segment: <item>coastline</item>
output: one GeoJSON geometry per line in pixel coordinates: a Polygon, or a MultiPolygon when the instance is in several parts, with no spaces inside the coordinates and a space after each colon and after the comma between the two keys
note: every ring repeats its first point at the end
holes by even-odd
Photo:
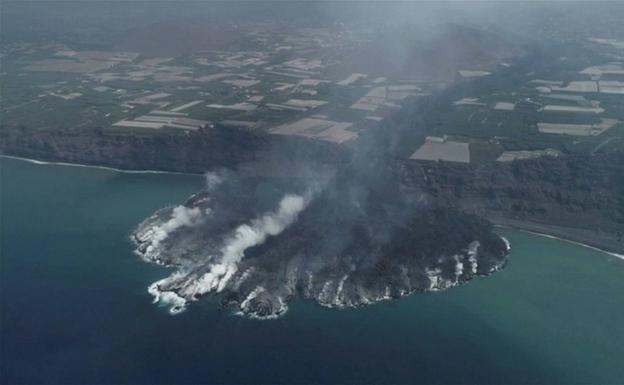
{"type": "MultiPolygon", "coordinates": [[[[624,245],[618,243],[614,238],[600,239],[596,238],[597,233],[590,230],[564,227],[527,221],[498,218],[487,218],[493,223],[495,227],[508,228],[570,243],[605,253],[611,256],[624,260],[624,245]],[[572,231],[577,234],[571,234],[572,231]]],[[[97,165],[88,165],[75,163],[43,161],[29,158],[0,154],[0,158],[4,158],[22,161],[39,165],[78,167],[92,168],[120,173],[131,174],[162,174],[179,175],[200,176],[203,174],[177,172],[173,171],[145,170],[129,170],[97,165]]]]}
{"type": "Polygon", "coordinates": [[[589,237],[589,230],[567,228],[551,225],[533,223],[533,222],[513,220],[497,221],[492,221],[495,227],[502,228],[511,229],[539,236],[557,240],[573,244],[604,253],[622,260],[624,260],[624,251],[613,246],[611,242],[596,240],[589,240],[583,236],[574,236],[568,233],[564,234],[565,230],[570,230],[578,232],[587,232],[589,237]]]}
{"type": "Polygon", "coordinates": [[[76,163],[58,162],[44,161],[28,158],[14,156],[8,155],[0,154],[0,158],[4,158],[23,161],[39,165],[65,166],[74,167],[79,167],[92,168],[127,174],[166,174],[181,175],[200,176],[203,174],[191,173],[187,173],[171,171],[147,170],[134,170],[120,169],[111,167],[95,165],[89,165],[76,163]]]}

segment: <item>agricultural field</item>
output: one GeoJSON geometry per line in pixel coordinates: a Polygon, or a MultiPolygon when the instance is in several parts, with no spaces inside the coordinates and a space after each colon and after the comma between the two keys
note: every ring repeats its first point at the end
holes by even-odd
{"type": "Polygon", "coordinates": [[[337,123],[323,139],[341,143],[358,137],[354,132],[364,127],[370,128],[401,108],[405,99],[429,93],[426,85],[405,84],[386,76],[358,73],[345,76],[335,71],[347,41],[336,41],[334,36],[321,28],[305,34],[265,34],[260,31],[249,33],[251,46],[232,45],[230,49],[203,50],[175,56],[155,55],[132,51],[131,45],[124,46],[124,50],[81,50],[66,44],[4,46],[2,79],[4,88],[2,110],[2,129],[36,129],[103,130],[112,134],[169,135],[173,132],[199,131],[211,127],[229,127],[238,129],[285,133],[276,128],[308,119],[322,119],[337,123]]]}
{"type": "MultiPolygon", "coordinates": [[[[558,68],[532,63],[530,68],[544,68],[542,72],[528,71],[522,63],[515,63],[494,74],[484,74],[445,96],[432,108],[424,119],[431,134],[450,141],[470,144],[470,163],[505,161],[557,154],[592,153],[598,151],[606,151],[624,142],[624,95],[621,88],[624,84],[624,63],[609,61],[611,46],[588,42],[588,49],[558,68]]],[[[465,162],[465,156],[448,156],[448,145],[432,145],[427,142],[414,147],[415,154],[450,161],[465,162]]]]}

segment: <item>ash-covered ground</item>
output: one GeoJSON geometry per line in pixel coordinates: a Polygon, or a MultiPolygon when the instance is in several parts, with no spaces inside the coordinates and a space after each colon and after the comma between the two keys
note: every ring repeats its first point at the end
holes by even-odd
{"type": "Polygon", "coordinates": [[[498,270],[505,265],[509,248],[505,240],[494,234],[490,223],[477,217],[461,213],[451,208],[438,206],[433,198],[415,188],[402,185],[393,164],[377,163],[358,171],[344,170],[329,180],[313,177],[295,180],[246,178],[241,179],[230,173],[208,173],[205,190],[193,195],[182,205],[161,209],[141,224],[133,235],[138,254],[149,261],[176,267],[174,274],[150,285],[149,290],[156,301],[169,305],[171,314],[183,311],[189,303],[207,295],[219,296],[224,303],[251,317],[262,318],[278,317],[286,312],[288,302],[296,298],[309,299],[328,307],[358,307],[420,291],[443,290],[498,270]]]}

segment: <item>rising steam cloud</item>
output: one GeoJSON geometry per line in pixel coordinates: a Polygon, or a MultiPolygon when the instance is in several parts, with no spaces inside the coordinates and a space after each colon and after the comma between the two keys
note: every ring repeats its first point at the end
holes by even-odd
{"type": "MultiPolygon", "coordinates": [[[[153,225],[149,227],[141,234],[134,234],[147,242],[144,253],[139,253],[146,258],[154,261],[158,261],[160,244],[167,239],[170,234],[183,227],[194,227],[200,225],[210,214],[210,208],[203,209],[196,207],[187,207],[183,205],[179,205],[171,209],[170,218],[164,222],[157,222],[153,225]]],[[[205,173],[205,184],[207,192],[211,192],[223,182],[224,178],[217,173],[211,172],[205,173]]]]}
{"type": "Polygon", "coordinates": [[[191,295],[201,295],[214,290],[221,292],[229,280],[237,270],[237,264],[244,256],[245,250],[265,242],[268,236],[275,236],[279,234],[296,220],[298,215],[307,205],[309,201],[309,196],[303,196],[288,194],[281,200],[277,211],[265,214],[261,217],[253,220],[248,224],[240,225],[227,240],[221,250],[219,262],[211,267],[210,271],[204,274],[190,290],[184,294],[191,295]]]}
{"type": "Polygon", "coordinates": [[[306,180],[298,184],[252,179],[223,178],[214,175],[206,177],[206,190],[192,196],[182,206],[160,210],[138,227],[134,236],[138,253],[146,259],[177,267],[173,274],[151,285],[148,290],[157,302],[168,307],[172,314],[183,311],[189,303],[207,295],[218,296],[225,304],[236,307],[238,312],[254,318],[274,318],[286,313],[288,301],[298,297],[312,300],[326,307],[358,307],[419,291],[443,290],[500,269],[506,261],[507,248],[487,223],[449,209],[436,209],[416,191],[406,195],[393,184],[393,177],[386,173],[387,178],[378,183],[370,183],[370,174],[366,173],[368,185],[338,178],[331,184],[306,180]]]}
{"type": "MultiPolygon", "coordinates": [[[[154,297],[154,301],[170,306],[170,311],[174,314],[184,310],[188,300],[193,300],[202,295],[212,292],[221,292],[230,279],[238,270],[237,264],[244,258],[247,249],[264,243],[268,237],[278,235],[294,222],[301,211],[305,209],[311,198],[311,192],[303,195],[287,194],[282,198],[276,211],[266,213],[259,217],[239,226],[226,238],[218,253],[210,258],[211,262],[207,267],[208,271],[198,276],[196,271],[185,266],[170,276],[151,285],[148,290],[154,297]],[[174,285],[182,281],[192,283],[183,287],[179,292],[168,291],[167,287],[174,285]]],[[[173,209],[173,217],[158,228],[176,229],[183,225],[192,226],[197,223],[195,218],[199,218],[201,212],[198,207],[196,211],[187,208],[183,211],[179,206],[173,209]],[[193,212],[192,217],[188,216],[189,209],[193,212]],[[173,220],[177,228],[169,225],[173,220]]],[[[165,230],[153,233],[152,246],[156,241],[156,247],[162,239],[161,234],[166,234],[165,230]]],[[[209,178],[206,185],[210,187],[209,178]]]]}
{"type": "Polygon", "coordinates": [[[194,226],[200,223],[202,219],[202,213],[200,207],[188,208],[181,205],[173,208],[171,219],[161,225],[152,226],[151,231],[148,235],[151,240],[151,244],[147,247],[146,252],[148,254],[153,254],[158,248],[161,242],[163,242],[169,235],[171,233],[181,227],[188,226],[194,226]]]}

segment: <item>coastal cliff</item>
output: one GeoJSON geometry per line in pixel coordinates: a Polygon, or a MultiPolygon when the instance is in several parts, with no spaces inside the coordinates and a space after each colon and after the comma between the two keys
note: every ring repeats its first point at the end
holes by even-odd
{"type": "Polygon", "coordinates": [[[349,150],[343,146],[299,137],[289,137],[261,134],[250,131],[220,128],[208,128],[185,134],[167,134],[143,136],[114,134],[101,129],[87,130],[52,129],[39,130],[23,129],[0,129],[0,154],[52,162],[61,162],[103,166],[126,170],[153,170],[186,173],[203,173],[209,169],[230,168],[241,168],[252,173],[271,175],[289,175],[304,164],[313,164],[323,168],[342,163],[349,157],[349,150]]]}
{"type": "MultiPolygon", "coordinates": [[[[395,173],[405,186],[421,189],[444,205],[486,218],[495,224],[540,232],[577,241],[616,253],[624,253],[624,152],[614,151],[583,156],[546,157],[512,162],[471,165],[443,162],[424,162],[396,159],[384,163],[383,173],[395,173]]],[[[62,130],[30,130],[18,131],[0,130],[0,152],[5,155],[55,162],[63,162],[105,166],[129,170],[153,170],[189,173],[200,173],[221,168],[237,170],[246,176],[301,176],[302,170],[311,169],[318,175],[321,171],[331,174],[345,165],[356,163],[351,147],[299,138],[286,138],[244,131],[212,129],[186,135],[153,136],[149,137],[111,135],[101,130],[82,131],[62,130]]]]}

